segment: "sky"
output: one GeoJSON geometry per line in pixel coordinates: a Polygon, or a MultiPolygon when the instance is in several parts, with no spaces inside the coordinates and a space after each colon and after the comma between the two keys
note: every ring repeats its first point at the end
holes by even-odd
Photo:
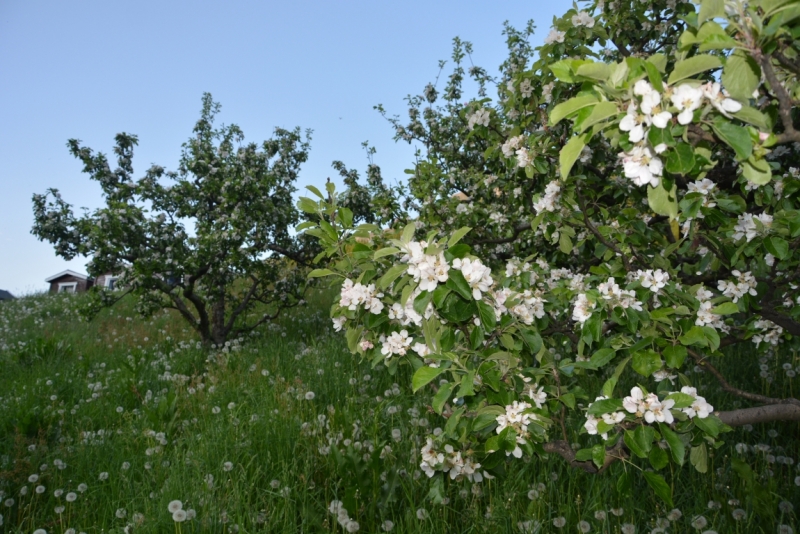
{"type": "Polygon", "coordinates": [[[530,42],[540,46],[553,20],[572,6],[567,0],[484,2],[439,0],[391,2],[359,1],[317,2],[139,0],[135,2],[1,0],[0,5],[0,275],[0,288],[19,296],[48,289],[44,279],[67,269],[85,273],[86,257],[67,261],[55,255],[52,245],[32,236],[32,195],[56,187],[73,207],[95,209],[103,204],[98,185],[81,172],[81,164],[67,152],[66,141],[74,137],[96,151],[110,154],[115,134],[125,132],[139,135],[139,144],[134,153],[134,178],[140,178],[153,163],[175,170],[183,143],[188,139],[200,112],[202,94],[209,91],[222,106],[217,123],[240,125],[247,141],[260,142],[270,137],[275,127],[313,129],[311,150],[296,185],[301,192],[307,184],[322,186],[327,177],[337,178],[330,162],[340,160],[363,175],[368,161],[360,143],[367,141],[376,148],[375,161],[389,182],[404,180],[404,170],[413,166],[414,146],[394,142],[392,127],[372,106],[382,103],[390,115],[406,116],[405,96],[418,93],[437,77],[439,59],[449,59],[453,36],[474,43],[473,63],[494,73],[505,57],[504,20],[521,29],[532,18],[538,29],[530,42]]]}

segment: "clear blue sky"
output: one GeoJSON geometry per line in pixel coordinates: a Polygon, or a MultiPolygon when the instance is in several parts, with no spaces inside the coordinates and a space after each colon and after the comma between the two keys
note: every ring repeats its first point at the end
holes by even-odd
{"type": "Polygon", "coordinates": [[[65,142],[76,137],[95,150],[110,153],[115,133],[123,131],[140,136],[133,163],[138,178],[153,162],[174,170],[183,144],[199,116],[202,92],[209,92],[223,105],[218,121],[239,124],[248,140],[258,142],[270,137],[274,126],[314,129],[309,161],[304,166],[297,186],[319,185],[335,173],[329,165],[337,158],[363,174],[367,162],[359,143],[368,139],[377,149],[376,162],[389,180],[403,180],[403,170],[412,166],[413,147],[394,143],[390,126],[372,107],[381,102],[390,114],[405,115],[404,96],[417,93],[436,76],[438,59],[449,59],[452,37],[458,36],[475,44],[474,63],[494,72],[506,55],[501,25],[505,19],[521,29],[531,17],[538,27],[532,43],[541,45],[554,17],[572,7],[566,0],[489,2],[408,0],[401,2],[150,1],[46,1],[2,0],[0,4],[0,288],[20,294],[47,289],[44,278],[68,268],[85,273],[85,257],[68,262],[54,255],[52,246],[32,237],[31,195],[55,186],[75,207],[97,208],[101,202],[98,185],[81,172],[81,164],[67,153],[65,142]]]}

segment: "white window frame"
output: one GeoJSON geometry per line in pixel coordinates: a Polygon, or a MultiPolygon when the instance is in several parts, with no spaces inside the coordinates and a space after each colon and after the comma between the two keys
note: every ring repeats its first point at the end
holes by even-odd
{"type": "Polygon", "coordinates": [[[117,289],[116,285],[112,286],[111,284],[116,282],[117,281],[119,277],[115,276],[107,276],[105,279],[104,283],[104,287],[113,291],[113,290],[117,289]]]}
{"type": "Polygon", "coordinates": [[[65,282],[58,284],[58,293],[77,293],[77,282],[65,282]],[[71,290],[66,289],[71,287],[71,290]]]}

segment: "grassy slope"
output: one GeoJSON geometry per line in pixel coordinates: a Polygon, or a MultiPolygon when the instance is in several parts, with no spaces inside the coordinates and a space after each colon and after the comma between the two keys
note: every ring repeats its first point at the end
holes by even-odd
{"type": "MultiPolygon", "coordinates": [[[[128,301],[89,324],[77,321],[74,296],[35,296],[0,305],[0,532],[64,532],[71,527],[78,532],[156,532],[342,532],[342,528],[327,510],[331,500],[340,499],[363,532],[379,532],[382,520],[392,520],[395,532],[510,532],[540,520],[543,532],[557,531],[552,520],[565,517],[564,532],[578,532],[578,521],[587,521],[592,532],[619,532],[624,523],[636,524],[638,532],[650,532],[670,512],[636,476],[630,493],[617,491],[621,473],[634,468],[618,463],[605,475],[595,476],[567,468],[559,458],[509,462],[506,476],[472,487],[466,482],[448,484],[446,504],[434,505],[427,500],[428,482],[417,470],[418,451],[427,433],[444,421],[427,410],[423,397],[410,395],[406,373],[393,376],[353,360],[341,335],[332,332],[323,303],[296,311],[261,333],[207,359],[179,318],[163,314],[147,322],[135,317],[128,301]],[[167,504],[176,499],[197,513],[195,518],[176,525],[167,504]],[[598,511],[606,511],[606,520],[595,518],[598,511]],[[623,509],[619,518],[609,511],[623,509]],[[68,503],[69,491],[78,497],[68,503]]],[[[700,475],[688,466],[665,477],[672,482],[675,503],[683,516],[673,522],[668,532],[774,532],[780,523],[798,527],[794,513],[780,512],[779,503],[788,501],[800,510],[800,437],[797,425],[767,425],[726,435],[727,445],[711,455],[708,475],[700,475]],[[761,504],[731,467],[731,457],[743,459],[753,468],[766,491],[761,504]],[[770,446],[770,452],[737,453],[733,444],[770,446]],[[707,526],[696,531],[690,523],[697,514],[707,519],[707,526]],[[746,518],[735,522],[732,513],[737,507],[746,511],[746,518]]],[[[733,355],[725,363],[739,382],[774,395],[790,394],[795,385],[780,365],[800,363],[789,354],[765,362],[775,379],[772,385],[758,379],[759,365],[745,354],[733,355]]],[[[733,405],[706,376],[695,376],[703,394],[717,407],[733,405]]]]}

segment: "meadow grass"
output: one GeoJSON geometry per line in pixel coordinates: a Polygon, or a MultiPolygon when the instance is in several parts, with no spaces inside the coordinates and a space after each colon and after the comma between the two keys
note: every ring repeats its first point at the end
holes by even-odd
{"type": "MultiPolygon", "coordinates": [[[[268,327],[217,350],[204,351],[179,317],[164,312],[146,321],[134,315],[132,303],[124,300],[89,323],[79,321],[76,309],[80,296],[34,295],[0,305],[0,533],[195,532],[386,532],[452,533],[457,532],[714,532],[768,533],[797,531],[796,509],[800,506],[800,436],[796,422],[741,428],[725,435],[725,446],[710,453],[708,474],[698,474],[690,465],[664,473],[673,490],[675,509],[667,508],[638,476],[621,477],[638,468],[619,462],[599,476],[568,467],[560,457],[511,460],[500,477],[477,484],[447,481],[444,501],[437,505],[428,500],[429,480],[418,470],[420,445],[445,420],[429,410],[425,395],[411,395],[408,369],[391,376],[382,366],[372,369],[349,354],[343,335],[333,332],[326,312],[331,299],[321,294],[268,327]],[[755,475],[749,480],[732,467],[734,458],[745,461],[755,475]],[[338,521],[336,500],[340,502],[349,521],[338,521]]],[[[776,396],[796,394],[797,355],[785,350],[759,362],[744,347],[730,353],[719,365],[742,387],[776,396]]],[[[690,378],[718,409],[746,405],[722,393],[712,377],[696,372],[690,378]]]]}

